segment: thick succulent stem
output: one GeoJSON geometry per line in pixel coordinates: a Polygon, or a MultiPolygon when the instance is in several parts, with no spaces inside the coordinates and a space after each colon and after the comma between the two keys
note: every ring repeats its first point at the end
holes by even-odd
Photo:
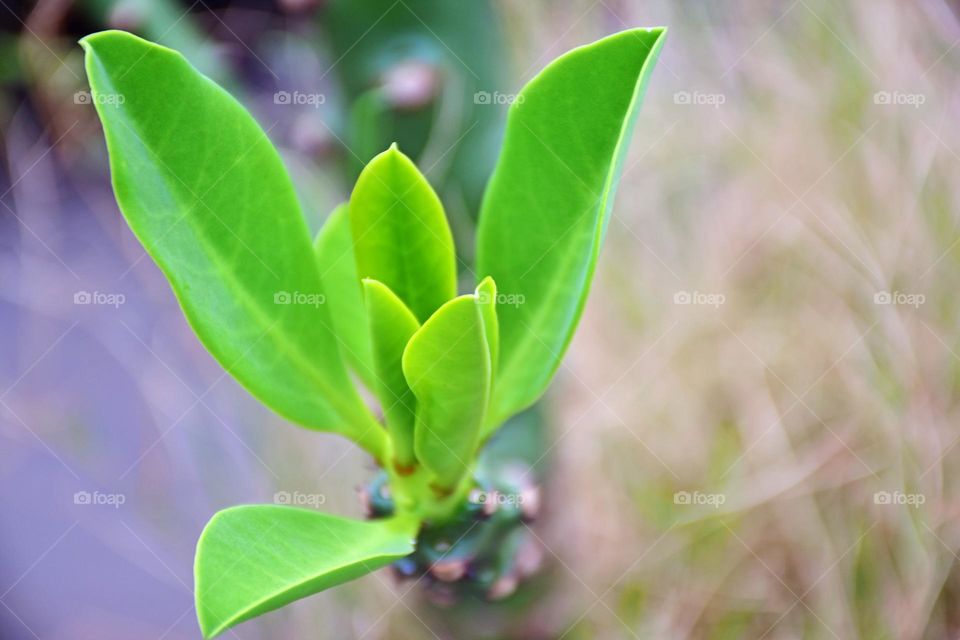
{"type": "Polygon", "coordinates": [[[526,526],[539,512],[539,489],[528,466],[494,467],[494,474],[482,468],[469,476],[455,494],[438,499],[420,471],[404,476],[382,472],[365,488],[363,494],[370,518],[385,517],[399,513],[417,513],[424,520],[415,553],[396,563],[394,568],[398,576],[422,580],[431,599],[441,604],[451,604],[465,594],[499,600],[511,594],[522,579],[536,571],[539,559],[531,560],[530,548],[536,541],[526,526]]]}

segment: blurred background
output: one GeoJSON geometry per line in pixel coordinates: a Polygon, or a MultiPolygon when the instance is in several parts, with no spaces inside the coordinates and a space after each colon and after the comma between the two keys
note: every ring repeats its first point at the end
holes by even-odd
{"type": "Polygon", "coordinates": [[[384,571],[236,627],[235,638],[471,638],[955,638],[960,636],[960,330],[960,132],[957,88],[960,42],[957,4],[941,0],[671,2],[667,0],[358,0],[350,1],[1,0],[0,22],[0,639],[199,638],[191,603],[194,543],[209,516],[228,505],[273,501],[283,491],[330,512],[360,517],[356,490],[373,472],[365,455],[337,436],[306,432],[273,416],[230,379],[195,340],[162,276],[127,229],[112,198],[102,135],[90,99],[77,38],[103,28],[122,28],[173,47],[240,98],[280,147],[314,230],[341,200],[362,164],[394,140],[419,163],[445,201],[461,254],[470,260],[477,206],[498,149],[508,98],[554,57],[575,46],[629,27],[667,25],[670,33],[642,110],[585,318],[553,388],[516,446],[537,466],[544,486],[544,515],[532,530],[544,555],[541,577],[501,604],[450,611],[437,606],[384,571]]]}

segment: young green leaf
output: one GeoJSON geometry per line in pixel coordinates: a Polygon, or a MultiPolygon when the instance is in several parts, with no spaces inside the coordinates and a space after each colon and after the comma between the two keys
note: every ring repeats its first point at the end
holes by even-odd
{"type": "Polygon", "coordinates": [[[478,273],[493,275],[502,294],[517,296],[523,303],[498,308],[502,352],[490,422],[498,423],[531,404],[544,392],[558,366],[579,320],[609,219],[615,191],[637,112],[665,36],[665,29],[637,29],[619,33],[570,52],[555,60],[524,88],[510,109],[502,152],[484,198],[478,235],[478,273]]]}
{"type": "Polygon", "coordinates": [[[419,523],[409,518],[366,521],[355,521],[310,510],[276,505],[244,505],[220,511],[207,524],[198,542],[194,564],[196,613],[204,638],[210,638],[239,623],[323,590],[359,577],[412,553],[419,523]]]}
{"type": "Polygon", "coordinates": [[[379,457],[386,441],[349,379],[323,298],[323,292],[306,225],[290,181],[278,154],[256,122],[233,97],[194,69],[179,53],[116,30],[90,35],[81,41],[86,53],[86,70],[106,138],[115,196],[130,227],[167,277],[193,329],[209,351],[248,390],[278,413],[309,428],[342,432],[379,457]]]}
{"type": "Polygon", "coordinates": [[[453,240],[440,200],[413,162],[393,146],[370,161],[358,179],[350,200],[350,218],[359,277],[379,280],[397,294],[422,322],[445,302],[456,295],[456,267],[453,240]]]}
{"type": "Polygon", "coordinates": [[[468,470],[476,452],[489,395],[491,378],[490,357],[481,310],[475,295],[465,295],[451,300],[438,309],[411,338],[403,354],[402,364],[405,377],[417,400],[415,438],[416,458],[436,476],[436,485],[442,490],[452,490],[468,470]]]}
{"type": "Polygon", "coordinates": [[[488,276],[476,287],[475,293],[484,324],[485,335],[490,352],[491,370],[495,379],[499,358],[499,326],[497,312],[497,286],[493,279],[488,276]]]}
{"type": "Polygon", "coordinates": [[[347,203],[337,207],[330,215],[317,235],[314,246],[320,276],[326,295],[326,304],[329,309],[335,331],[340,340],[342,355],[371,390],[376,386],[370,338],[360,281],[357,274],[347,203]]]}
{"type": "Polygon", "coordinates": [[[369,321],[370,339],[373,346],[373,356],[374,368],[378,383],[374,388],[380,401],[394,448],[395,462],[403,468],[409,467],[416,461],[413,447],[416,401],[402,371],[402,358],[404,350],[410,339],[421,326],[407,306],[384,284],[372,279],[364,279],[363,284],[365,302],[369,321]]]}

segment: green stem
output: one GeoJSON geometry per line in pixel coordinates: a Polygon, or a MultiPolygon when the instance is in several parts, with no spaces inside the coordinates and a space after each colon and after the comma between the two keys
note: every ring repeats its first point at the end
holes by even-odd
{"type": "Polygon", "coordinates": [[[390,443],[384,428],[367,408],[355,423],[362,426],[356,428],[349,435],[358,445],[372,455],[375,460],[381,467],[388,468],[390,457],[390,443]]]}
{"type": "Polygon", "coordinates": [[[420,465],[416,465],[411,472],[403,473],[391,464],[386,467],[397,514],[410,514],[423,521],[439,524],[452,519],[463,505],[473,484],[473,470],[465,474],[453,491],[446,495],[439,495],[433,487],[433,475],[420,465]]]}

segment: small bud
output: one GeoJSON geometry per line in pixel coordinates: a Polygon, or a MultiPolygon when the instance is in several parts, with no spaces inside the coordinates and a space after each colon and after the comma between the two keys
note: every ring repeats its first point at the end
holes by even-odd
{"type": "Polygon", "coordinates": [[[110,28],[134,32],[142,29],[143,21],[143,15],[141,10],[133,2],[117,2],[112,8],[108,16],[107,21],[110,28]]]}
{"type": "Polygon", "coordinates": [[[489,600],[494,601],[505,599],[515,592],[519,583],[517,576],[513,574],[505,574],[495,581],[486,594],[489,600]]]}
{"type": "Polygon", "coordinates": [[[531,485],[523,488],[520,494],[520,506],[521,516],[525,522],[529,522],[535,520],[539,515],[541,508],[541,493],[539,485],[531,485]]]}
{"type": "Polygon", "coordinates": [[[531,536],[527,536],[517,552],[515,562],[515,569],[521,578],[526,578],[536,573],[542,567],[544,556],[544,551],[541,545],[531,536]]]}
{"type": "Polygon", "coordinates": [[[423,108],[430,104],[437,94],[440,82],[440,78],[437,68],[433,65],[420,61],[406,61],[394,65],[385,72],[381,80],[382,89],[390,105],[399,110],[414,110],[423,108]]]}
{"type": "Polygon", "coordinates": [[[445,559],[434,563],[431,568],[431,574],[439,580],[443,582],[455,582],[459,580],[466,574],[467,568],[467,561],[460,559],[445,559]]]}

